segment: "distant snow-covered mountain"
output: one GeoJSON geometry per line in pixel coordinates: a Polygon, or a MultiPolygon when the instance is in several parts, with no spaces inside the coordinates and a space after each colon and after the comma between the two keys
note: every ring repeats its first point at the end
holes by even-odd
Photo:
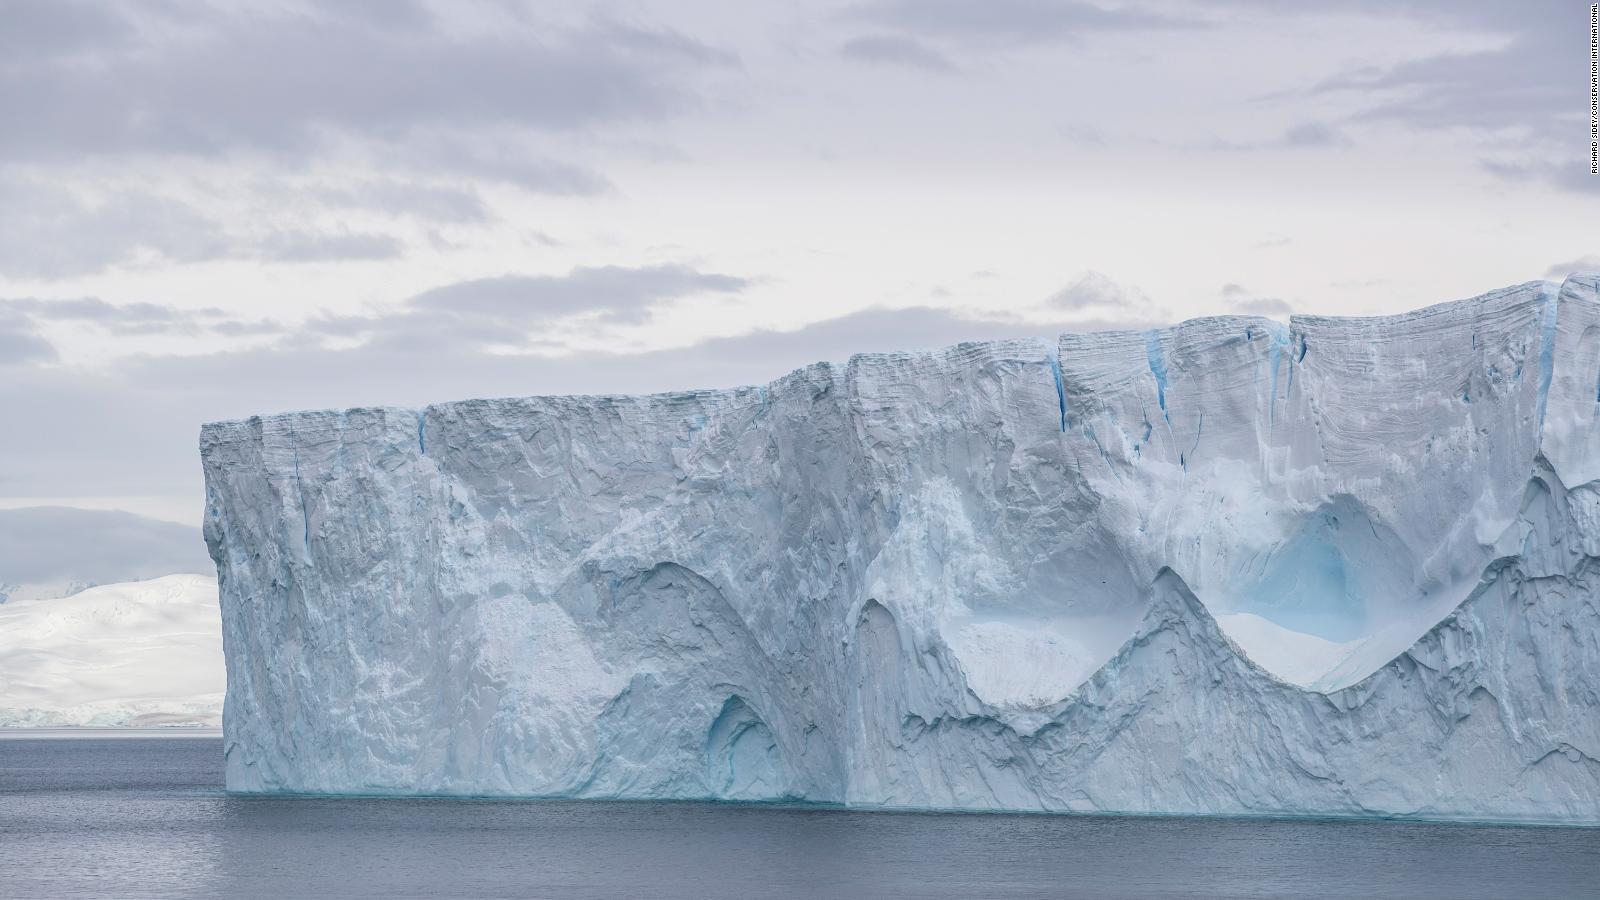
{"type": "Polygon", "coordinates": [[[219,725],[225,684],[216,580],[211,575],[177,574],[148,580],[99,586],[69,596],[15,599],[0,606],[0,726],[151,725],[219,725]]]}

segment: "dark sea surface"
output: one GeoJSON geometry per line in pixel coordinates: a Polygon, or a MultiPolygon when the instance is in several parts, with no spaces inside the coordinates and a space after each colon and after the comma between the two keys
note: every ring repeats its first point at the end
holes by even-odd
{"type": "Polygon", "coordinates": [[[697,898],[1264,897],[1559,898],[1600,896],[1600,830],[1376,822],[874,812],[821,808],[680,803],[232,797],[222,791],[221,741],[211,738],[0,739],[0,897],[103,896],[697,898]]]}

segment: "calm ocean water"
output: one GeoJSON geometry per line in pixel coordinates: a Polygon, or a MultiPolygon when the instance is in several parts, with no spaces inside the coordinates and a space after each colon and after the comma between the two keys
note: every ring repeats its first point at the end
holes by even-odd
{"type": "Polygon", "coordinates": [[[833,809],[658,803],[228,797],[221,790],[220,740],[214,738],[0,740],[0,896],[236,896],[652,898],[1301,897],[1508,898],[1600,896],[1600,830],[1383,823],[971,814],[868,813],[833,809]]]}

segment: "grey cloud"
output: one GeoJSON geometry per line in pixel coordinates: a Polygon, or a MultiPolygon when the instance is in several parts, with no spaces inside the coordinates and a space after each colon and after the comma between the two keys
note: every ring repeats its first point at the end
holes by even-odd
{"type": "Polygon", "coordinates": [[[72,192],[33,182],[0,178],[0,203],[7,211],[0,219],[0,272],[12,276],[50,278],[97,272],[151,253],[179,263],[219,258],[227,254],[230,248],[220,225],[180,202],[144,192],[132,191],[111,194],[91,203],[81,200],[72,192]]]}
{"type": "MultiPolygon", "coordinates": [[[[108,324],[124,324],[131,325],[172,322],[181,316],[174,308],[148,303],[137,303],[114,305],[95,297],[50,299],[26,298],[0,299],[0,309],[39,320],[58,321],[87,321],[108,324]]],[[[213,308],[207,311],[220,315],[221,311],[213,308]]]]}
{"type": "Polygon", "coordinates": [[[1308,121],[1291,126],[1270,136],[1239,139],[1205,135],[1175,138],[1150,138],[1124,134],[1111,134],[1079,124],[1066,125],[1058,132],[1068,142],[1083,147],[1104,147],[1114,143],[1130,146],[1140,146],[1187,152],[1259,153],[1281,151],[1307,151],[1352,147],[1354,143],[1344,130],[1326,122],[1308,121]]]}
{"type": "Polygon", "coordinates": [[[1297,148],[1320,147],[1336,147],[1349,146],[1352,142],[1342,131],[1324,123],[1311,122],[1294,126],[1286,130],[1281,140],[1282,145],[1297,148]]]}
{"type": "Polygon", "coordinates": [[[841,45],[840,54],[844,58],[861,62],[893,65],[940,73],[953,73],[958,69],[943,53],[919,41],[905,37],[889,35],[869,35],[852,39],[841,45]]]}
{"type": "Polygon", "coordinates": [[[1589,254],[1569,261],[1554,264],[1545,271],[1544,277],[1548,279],[1562,279],[1571,274],[1581,272],[1600,272],[1600,254],[1589,254]]]}
{"type": "MultiPolygon", "coordinates": [[[[655,119],[694,105],[685,78],[695,70],[728,62],[728,55],[676,33],[602,21],[574,29],[516,23],[475,35],[436,26],[425,17],[388,15],[389,4],[371,5],[377,16],[350,15],[352,8],[339,3],[305,12],[264,10],[227,16],[207,7],[125,4],[124,13],[177,15],[184,38],[145,42],[129,48],[109,47],[87,66],[64,59],[0,65],[0,120],[30,124],[0,132],[0,152],[14,159],[82,158],[114,153],[171,153],[214,156],[239,150],[306,156],[338,134],[387,144],[402,143],[415,133],[498,126],[547,131],[568,131],[610,121],[655,119]]],[[[32,21],[31,7],[20,18],[32,21]]]]}
{"type": "MultiPolygon", "coordinates": [[[[1503,46],[1482,51],[1423,54],[1392,66],[1359,66],[1305,89],[1273,94],[1260,99],[1319,104],[1332,99],[1354,109],[1342,121],[1390,124],[1412,129],[1453,130],[1461,135],[1448,145],[1451,153],[1493,153],[1484,168],[1508,180],[1532,181],[1581,192],[1600,190],[1595,183],[1579,177],[1588,167],[1565,135],[1584,134],[1587,80],[1573,76],[1572,61],[1587,59],[1587,31],[1576,17],[1583,8],[1565,0],[1535,0],[1507,4],[1496,0],[1351,0],[1340,11],[1389,19],[1397,33],[1445,28],[1503,40],[1503,46]]],[[[1251,17],[1302,15],[1306,7],[1259,0],[1229,0],[1218,8],[1251,17]]],[[[1328,135],[1292,130],[1286,137],[1289,146],[1334,146],[1344,143],[1342,132],[1328,135]]]]}
{"type": "Polygon", "coordinates": [[[311,318],[304,323],[303,330],[313,339],[324,335],[333,337],[354,338],[371,330],[377,317],[353,315],[336,315],[322,314],[311,318]]]}
{"type": "Polygon", "coordinates": [[[236,320],[228,320],[216,323],[210,326],[210,330],[215,333],[227,337],[248,337],[281,334],[287,331],[283,325],[273,320],[262,319],[254,321],[236,320]]]}
{"type": "Polygon", "coordinates": [[[172,263],[190,263],[224,259],[253,259],[284,262],[387,259],[400,255],[404,248],[396,238],[385,234],[305,231],[270,232],[263,235],[239,233],[181,200],[137,190],[116,191],[85,200],[79,191],[48,182],[0,176],[0,205],[7,213],[0,217],[0,274],[17,277],[51,279],[79,276],[156,260],[172,263]]]}
{"type": "Polygon", "coordinates": [[[1195,140],[1161,141],[1151,142],[1157,145],[1186,150],[1237,152],[1250,152],[1292,150],[1312,150],[1350,147],[1354,144],[1343,130],[1323,122],[1305,122],[1287,128],[1278,135],[1262,139],[1235,140],[1212,137],[1195,140]]]}
{"type": "Polygon", "coordinates": [[[1176,17],[1127,6],[1107,7],[1070,0],[989,0],[977,4],[963,0],[883,0],[854,7],[847,16],[914,33],[961,41],[1018,44],[1076,40],[1095,33],[1202,28],[1203,21],[1193,17],[1176,17]]]}
{"type": "Polygon", "coordinates": [[[1271,297],[1254,297],[1235,302],[1232,309],[1239,314],[1261,316],[1275,318],[1286,318],[1294,312],[1292,306],[1282,299],[1271,297]]]}
{"type": "Polygon", "coordinates": [[[479,134],[475,141],[466,141],[454,138],[416,137],[390,156],[390,164],[428,172],[443,170],[514,184],[532,192],[560,196],[592,196],[607,193],[613,189],[611,182],[598,172],[586,167],[547,158],[527,146],[514,135],[479,134]]]}
{"type": "Polygon", "coordinates": [[[1108,142],[1108,136],[1104,131],[1089,125],[1080,122],[1067,124],[1060,129],[1060,135],[1065,141],[1076,146],[1097,148],[1106,146],[1108,142]]]}
{"type": "Polygon", "coordinates": [[[458,224],[463,223],[481,224],[490,221],[490,215],[479,193],[470,187],[453,187],[404,182],[395,180],[376,180],[339,187],[329,187],[315,192],[317,199],[331,207],[371,211],[393,216],[409,216],[436,223],[458,224]]]}
{"type": "Polygon", "coordinates": [[[19,322],[29,330],[41,322],[72,322],[97,326],[117,335],[197,334],[203,331],[233,337],[275,333],[282,330],[278,324],[266,320],[252,321],[233,319],[222,309],[214,307],[190,309],[143,302],[115,305],[94,297],[70,298],[0,298],[0,320],[19,322]]]}
{"type": "Polygon", "coordinates": [[[1572,154],[1564,161],[1550,163],[1543,168],[1542,173],[1548,181],[1558,187],[1580,193],[1600,194],[1600,176],[1591,173],[1588,160],[1576,154],[1572,154]]]}
{"type": "Polygon", "coordinates": [[[54,347],[46,340],[33,332],[28,323],[22,319],[0,316],[0,367],[46,362],[53,362],[57,357],[54,347]]]}
{"type": "Polygon", "coordinates": [[[271,234],[258,245],[257,251],[261,258],[272,261],[294,263],[345,260],[381,260],[399,257],[403,253],[404,245],[397,239],[389,235],[369,233],[290,231],[271,234]]]}
{"type": "Polygon", "coordinates": [[[1078,309],[1120,301],[1122,292],[1120,287],[1099,273],[1088,273],[1077,281],[1051,296],[1048,302],[1052,305],[1067,309],[1078,309]]]}
{"type": "Polygon", "coordinates": [[[612,266],[578,268],[563,276],[510,275],[466,281],[429,290],[413,298],[409,305],[418,310],[482,317],[504,322],[525,323],[595,312],[615,318],[637,319],[650,305],[698,293],[736,293],[750,284],[746,278],[716,273],[703,273],[683,265],[661,265],[635,268],[612,266]]]}
{"type": "MultiPolygon", "coordinates": [[[[1346,8],[1371,13],[1408,16],[1414,19],[1436,19],[1445,12],[1453,16],[1452,24],[1471,27],[1513,27],[1526,21],[1531,12],[1542,8],[1546,13],[1561,7],[1563,0],[1529,0],[1516,4],[1508,4],[1500,0],[1347,0],[1341,5],[1346,8]]],[[[1225,5],[1257,15],[1266,12],[1304,13],[1303,9],[1287,7],[1277,0],[1225,0],[1225,5]]]]}
{"type": "Polygon", "coordinates": [[[0,510],[0,584],[67,582],[87,585],[146,579],[174,573],[210,573],[214,571],[199,528],[137,516],[126,512],[41,506],[0,510]]]}
{"type": "Polygon", "coordinates": [[[603,34],[618,46],[634,52],[665,59],[672,59],[714,66],[738,66],[740,62],[737,53],[710,46],[674,30],[648,28],[614,19],[600,19],[594,27],[597,32],[603,34]]]}
{"type": "Polygon", "coordinates": [[[1538,175],[1531,166],[1522,162],[1509,162],[1491,159],[1487,159],[1479,162],[1483,169],[1496,177],[1509,180],[1521,180],[1533,178],[1538,175]]]}
{"type": "Polygon", "coordinates": [[[1046,303],[1049,307],[1081,314],[1092,312],[1098,315],[1124,319],[1150,320],[1163,317],[1150,298],[1140,290],[1117,282],[1098,272],[1088,272],[1071,284],[1047,298],[1046,303]]]}
{"type": "Polygon", "coordinates": [[[356,24],[384,29],[406,30],[430,24],[435,20],[431,10],[418,0],[340,0],[340,2],[324,6],[319,12],[324,15],[356,24]]]}
{"type": "Polygon", "coordinates": [[[1388,69],[1353,72],[1319,86],[1320,92],[1355,92],[1379,98],[1361,117],[1400,120],[1411,126],[1500,128],[1523,127],[1548,134],[1558,129],[1560,120],[1574,117],[1582,98],[1581,88],[1569,87],[1561,58],[1577,49],[1577,43],[1542,30],[1531,30],[1513,37],[1507,49],[1477,53],[1444,55],[1413,61],[1388,69]]]}
{"type": "MultiPolygon", "coordinates": [[[[13,500],[40,497],[166,496],[191,498],[197,510],[202,502],[195,447],[196,417],[209,407],[203,397],[151,389],[125,380],[138,367],[131,362],[92,371],[69,366],[12,366],[0,381],[0,407],[8,424],[6,440],[0,443],[0,496],[13,500]]],[[[209,387],[191,386],[190,391],[211,392],[209,387]]]]}
{"type": "Polygon", "coordinates": [[[132,33],[128,22],[117,11],[113,4],[85,2],[74,0],[3,0],[0,4],[0,21],[4,21],[5,27],[0,29],[0,58],[15,63],[36,59],[43,56],[68,56],[125,39],[132,33]]]}
{"type": "Polygon", "coordinates": [[[1586,81],[1571,76],[1573,59],[1587,59],[1587,34],[1576,17],[1575,6],[1563,0],[1537,0],[1516,4],[1485,2],[1425,2],[1366,3],[1371,10],[1395,17],[1400,21],[1436,23],[1444,18],[1456,27],[1475,28],[1505,37],[1504,47],[1479,52],[1442,54],[1415,59],[1388,68],[1359,68],[1315,86],[1313,94],[1343,94],[1367,100],[1366,108],[1355,118],[1398,121],[1410,127],[1473,129],[1483,133],[1513,129],[1521,131],[1517,139],[1529,152],[1537,152],[1569,125],[1577,127],[1586,108],[1586,81]]]}
{"type": "Polygon", "coordinates": [[[1527,159],[1530,155],[1536,157],[1549,157],[1549,148],[1537,147],[1525,152],[1521,161],[1484,160],[1481,164],[1486,171],[1503,180],[1521,182],[1537,182],[1577,193],[1600,193],[1600,177],[1590,173],[1588,158],[1577,153],[1557,154],[1565,158],[1554,159],[1544,158],[1527,159]]]}
{"type": "Polygon", "coordinates": [[[1222,297],[1231,301],[1232,311],[1239,314],[1263,316],[1273,318],[1287,318],[1293,311],[1291,306],[1282,299],[1258,295],[1237,283],[1226,283],[1221,288],[1220,293],[1222,297]]]}
{"type": "Polygon", "coordinates": [[[390,310],[370,315],[326,315],[312,318],[296,333],[285,332],[287,342],[316,348],[327,337],[364,340],[370,347],[392,353],[448,352],[453,348],[474,351],[485,346],[530,348],[541,343],[532,331],[559,322],[582,327],[636,323],[645,319],[655,306],[694,295],[739,293],[749,286],[751,279],[715,272],[703,272],[679,263],[638,267],[578,267],[563,275],[502,275],[447,284],[417,294],[390,310]]]}

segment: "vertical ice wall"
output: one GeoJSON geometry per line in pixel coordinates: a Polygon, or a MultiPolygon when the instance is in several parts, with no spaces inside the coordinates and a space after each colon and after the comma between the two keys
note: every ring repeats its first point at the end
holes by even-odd
{"type": "Polygon", "coordinates": [[[803,369],[764,387],[640,397],[552,397],[284,415],[206,426],[207,539],[219,566],[229,667],[228,778],[231,790],[485,793],[610,797],[798,798],[882,805],[1149,811],[1387,813],[1600,820],[1595,607],[1587,573],[1596,532],[1594,422],[1600,387],[1594,278],[1572,278],[1560,288],[1537,282],[1388,319],[1205,319],[1146,333],[1065,334],[1056,348],[1023,341],[965,344],[934,353],[872,355],[803,369]]]}

